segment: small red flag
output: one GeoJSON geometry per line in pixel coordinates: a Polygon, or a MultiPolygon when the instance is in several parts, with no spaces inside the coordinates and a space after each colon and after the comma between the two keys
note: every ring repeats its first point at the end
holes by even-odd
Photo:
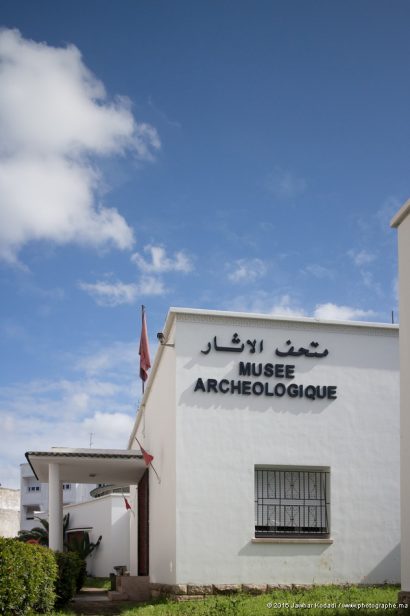
{"type": "Polygon", "coordinates": [[[140,448],[146,466],[149,466],[154,459],[154,457],[143,448],[137,438],[136,440],[140,448]]]}
{"type": "Polygon", "coordinates": [[[146,466],[149,466],[154,458],[151,454],[150,454],[142,447],[140,447],[146,466]]]}
{"type": "Polygon", "coordinates": [[[124,498],[124,502],[125,504],[126,510],[132,510],[131,506],[125,496],[122,498],[124,498]]]}
{"type": "Polygon", "coordinates": [[[149,344],[148,340],[147,327],[145,313],[145,308],[146,307],[142,306],[142,326],[141,333],[139,350],[140,360],[140,377],[144,383],[148,377],[148,370],[151,366],[150,359],[149,344]]]}

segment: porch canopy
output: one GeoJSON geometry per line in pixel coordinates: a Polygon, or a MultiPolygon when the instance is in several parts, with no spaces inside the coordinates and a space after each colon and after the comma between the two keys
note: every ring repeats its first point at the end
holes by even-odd
{"type": "Polygon", "coordinates": [[[142,454],[139,450],[89,449],[54,448],[49,451],[27,451],[25,455],[38,481],[49,484],[49,545],[51,549],[62,551],[63,547],[63,508],[62,483],[102,483],[122,486],[138,484],[146,469],[142,454]]]}

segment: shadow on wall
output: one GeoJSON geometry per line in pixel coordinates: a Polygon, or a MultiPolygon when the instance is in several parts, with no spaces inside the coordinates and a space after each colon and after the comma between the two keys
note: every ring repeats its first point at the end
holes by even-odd
{"type": "MultiPolygon", "coordinates": [[[[297,556],[311,556],[323,554],[332,545],[328,544],[283,544],[285,545],[275,544],[275,557],[287,557],[291,558],[297,556]]],[[[238,553],[239,556],[272,557],[272,553],[268,546],[272,544],[263,544],[248,542],[238,553]]]]}
{"type": "MultiPolygon", "coordinates": [[[[389,583],[396,584],[400,583],[400,544],[397,544],[371,571],[360,580],[360,584],[380,584],[389,583]]],[[[321,557],[317,564],[319,570],[328,569],[330,570],[332,566],[332,557],[325,552],[332,546],[324,544],[300,545],[296,544],[292,545],[283,545],[277,544],[275,547],[275,558],[281,559],[285,559],[281,566],[292,562],[292,558],[300,556],[306,557],[313,556],[319,556],[321,557]]],[[[270,545],[260,544],[254,544],[249,541],[238,553],[239,556],[262,557],[267,556],[272,558],[272,552],[268,549],[270,545]]],[[[294,583],[299,583],[300,580],[295,580],[294,583]]],[[[289,572],[285,573],[288,577],[289,572]]]]}
{"type": "Polygon", "coordinates": [[[394,549],[385,556],[382,561],[363,578],[362,583],[367,584],[393,583],[395,584],[400,583],[400,544],[397,544],[394,549]]]}

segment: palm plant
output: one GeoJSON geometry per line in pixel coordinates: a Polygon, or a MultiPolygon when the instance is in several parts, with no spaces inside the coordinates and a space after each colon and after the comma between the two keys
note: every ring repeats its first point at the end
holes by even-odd
{"type": "Polygon", "coordinates": [[[71,537],[69,545],[69,550],[72,551],[77,552],[81,558],[85,560],[87,556],[91,555],[92,552],[99,546],[103,536],[100,535],[96,543],[90,541],[89,533],[85,531],[81,537],[71,537]]]}
{"type": "MultiPolygon", "coordinates": [[[[35,527],[30,530],[20,530],[18,533],[18,540],[25,542],[34,542],[44,546],[48,547],[49,543],[49,523],[47,519],[42,518],[35,516],[36,520],[37,518],[43,527],[35,527]]],[[[70,514],[68,513],[63,516],[63,542],[66,546],[66,534],[69,524],[70,514]]]]}

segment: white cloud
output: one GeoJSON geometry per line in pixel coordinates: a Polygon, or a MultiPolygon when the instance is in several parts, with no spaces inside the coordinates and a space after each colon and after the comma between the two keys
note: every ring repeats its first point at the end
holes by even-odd
{"type": "Polygon", "coordinates": [[[351,250],[347,252],[357,267],[362,267],[363,265],[367,265],[375,261],[376,255],[365,250],[362,250],[358,252],[351,250]]]}
{"type": "Polygon", "coordinates": [[[140,270],[145,273],[156,274],[174,271],[186,273],[192,271],[193,267],[191,259],[182,251],[175,252],[173,257],[167,256],[165,248],[162,246],[148,245],[144,247],[144,251],[149,255],[150,260],[148,260],[138,253],[134,253],[131,258],[131,261],[135,263],[140,270]]]}
{"type": "Polygon", "coordinates": [[[15,488],[19,487],[19,464],[26,461],[24,455],[26,451],[35,451],[48,450],[52,447],[88,447],[91,431],[93,434],[93,447],[98,448],[114,448],[122,449],[126,447],[133,423],[134,415],[119,411],[109,412],[96,411],[86,417],[79,419],[75,417],[65,416],[55,421],[46,420],[40,415],[19,416],[13,419],[6,415],[0,415],[0,429],[3,435],[2,448],[0,456],[0,483],[5,487],[15,488]]]}
{"type": "Polygon", "coordinates": [[[138,345],[137,341],[126,343],[120,342],[116,342],[106,347],[84,353],[81,358],[75,357],[75,370],[94,376],[103,374],[111,377],[115,375],[122,374],[128,376],[135,371],[139,361],[138,356],[138,345]]]}
{"type": "Polygon", "coordinates": [[[85,433],[93,433],[93,442],[96,447],[101,448],[113,448],[112,442],[121,443],[121,448],[124,448],[131,432],[134,422],[132,417],[123,413],[103,413],[97,411],[94,415],[83,420],[81,424],[85,433]]]}
{"type": "Polygon", "coordinates": [[[227,264],[227,268],[231,270],[227,278],[234,283],[251,282],[266,275],[267,268],[266,264],[261,259],[255,258],[253,259],[240,259],[231,264],[227,264]]]}
{"type": "Polygon", "coordinates": [[[331,320],[341,320],[345,321],[354,320],[358,320],[366,318],[371,318],[375,316],[374,310],[364,310],[347,306],[333,304],[333,303],[318,304],[314,311],[314,317],[318,319],[331,320]]]}
{"type": "Polygon", "coordinates": [[[346,321],[353,320],[370,319],[377,315],[373,310],[364,310],[357,308],[329,303],[318,304],[313,311],[313,314],[301,307],[296,300],[286,293],[278,296],[270,294],[264,291],[258,291],[248,296],[238,296],[229,302],[225,307],[230,310],[291,317],[306,317],[313,316],[314,318],[326,320],[341,320],[346,321]]]}
{"type": "Polygon", "coordinates": [[[129,100],[119,97],[110,102],[101,82],[86,68],[77,47],[57,48],[25,39],[15,30],[1,30],[0,35],[0,131],[2,136],[0,148],[0,258],[16,262],[19,249],[30,240],[48,240],[61,244],[71,242],[84,243],[96,246],[111,244],[121,249],[130,248],[133,244],[133,232],[124,219],[116,210],[104,207],[97,202],[96,196],[102,185],[102,179],[90,160],[91,157],[132,152],[141,159],[152,159],[152,152],[159,149],[160,143],[155,128],[146,124],[138,124],[131,113],[129,100]]]}
{"type": "Polygon", "coordinates": [[[273,315],[279,315],[293,317],[301,317],[306,316],[305,311],[301,308],[295,305],[295,304],[289,295],[286,294],[281,296],[277,302],[270,309],[269,313],[273,315]]]}
{"type": "Polygon", "coordinates": [[[307,183],[305,179],[297,177],[289,171],[283,169],[277,166],[272,173],[268,175],[267,182],[267,189],[276,197],[284,199],[292,199],[304,193],[307,188],[307,183]]]}
{"type": "Polygon", "coordinates": [[[230,310],[245,312],[286,316],[291,316],[295,317],[306,316],[305,311],[297,305],[295,301],[287,294],[277,296],[261,290],[245,296],[238,296],[229,301],[225,307],[230,310]]]}
{"type": "Polygon", "coordinates": [[[85,350],[81,358],[67,357],[68,363],[74,362],[74,368],[85,375],[78,378],[67,377],[56,380],[47,379],[16,383],[7,387],[0,387],[0,432],[3,436],[0,457],[0,481],[4,487],[18,487],[18,465],[24,461],[24,452],[31,450],[48,450],[51,446],[88,447],[89,433],[93,432],[94,447],[125,448],[135,415],[139,393],[138,362],[138,345],[136,340],[134,344],[117,342],[105,348],[96,349],[92,352],[85,350]]]}
{"type": "Polygon", "coordinates": [[[113,282],[101,281],[94,283],[79,282],[79,287],[90,295],[95,300],[98,305],[106,307],[115,307],[124,304],[131,304],[136,301],[138,297],[162,295],[166,293],[166,289],[161,281],[151,276],[143,276],[138,283],[124,283],[120,281],[113,282]]]}

